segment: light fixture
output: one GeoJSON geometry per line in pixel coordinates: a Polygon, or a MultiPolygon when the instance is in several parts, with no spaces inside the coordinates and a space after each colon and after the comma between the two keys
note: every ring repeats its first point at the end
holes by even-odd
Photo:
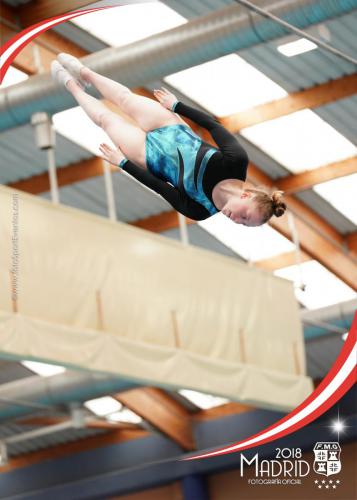
{"type": "Polygon", "coordinates": [[[25,360],[20,362],[22,363],[21,364],[30,370],[37,374],[45,377],[50,376],[56,375],[62,373],[66,371],[66,368],[62,366],[55,365],[38,362],[25,360]]]}
{"type": "Polygon", "coordinates": [[[290,57],[303,53],[316,49],[318,46],[313,42],[305,38],[302,38],[295,41],[284,44],[277,47],[277,50],[285,56],[290,57]]]}

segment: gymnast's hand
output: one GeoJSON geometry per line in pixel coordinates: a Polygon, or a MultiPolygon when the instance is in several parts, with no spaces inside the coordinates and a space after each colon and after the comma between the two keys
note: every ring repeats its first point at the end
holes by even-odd
{"type": "Polygon", "coordinates": [[[162,89],[154,89],[154,95],[161,105],[167,109],[172,110],[173,105],[177,100],[176,96],[163,87],[160,88],[162,89]]]}
{"type": "Polygon", "coordinates": [[[119,148],[115,149],[113,149],[108,145],[105,143],[101,143],[99,147],[99,148],[101,152],[104,156],[102,158],[116,166],[118,166],[122,159],[126,158],[125,157],[121,150],[119,148]]]}

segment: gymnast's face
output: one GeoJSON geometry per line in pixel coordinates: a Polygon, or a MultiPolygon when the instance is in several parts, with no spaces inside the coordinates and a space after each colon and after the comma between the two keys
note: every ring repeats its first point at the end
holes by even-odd
{"type": "Polygon", "coordinates": [[[246,192],[241,193],[243,194],[231,196],[227,202],[222,209],[221,212],[236,223],[251,227],[258,226],[262,224],[261,216],[255,203],[253,199],[254,194],[246,192]]]}

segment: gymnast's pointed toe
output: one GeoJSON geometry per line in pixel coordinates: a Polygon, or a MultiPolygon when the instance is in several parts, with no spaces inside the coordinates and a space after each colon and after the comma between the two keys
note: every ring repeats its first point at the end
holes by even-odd
{"type": "Polygon", "coordinates": [[[70,54],[63,52],[57,55],[57,59],[61,65],[81,83],[83,87],[89,87],[92,85],[82,77],[80,73],[81,69],[85,67],[83,63],[79,59],[75,57],[70,54]]]}
{"type": "Polygon", "coordinates": [[[56,60],[53,60],[51,64],[51,73],[52,79],[56,82],[61,84],[66,88],[67,88],[67,84],[69,80],[74,80],[74,77],[56,60]]]}

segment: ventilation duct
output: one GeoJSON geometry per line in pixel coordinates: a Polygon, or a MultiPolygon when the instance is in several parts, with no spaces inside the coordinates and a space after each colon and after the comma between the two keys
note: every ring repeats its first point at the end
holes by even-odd
{"type": "Polygon", "coordinates": [[[348,331],[354,316],[357,312],[357,299],[352,299],[354,300],[347,301],[322,308],[313,310],[304,310],[300,313],[300,317],[304,325],[304,332],[305,340],[310,340],[314,338],[330,334],[334,331],[337,335],[348,331]]]}
{"type": "MultiPolygon", "coordinates": [[[[173,29],[120,48],[108,48],[85,57],[82,61],[96,71],[130,87],[135,87],[179,71],[286,35],[286,30],[276,23],[237,5],[237,3],[199,18],[173,29]]],[[[40,111],[52,114],[74,106],[73,97],[61,87],[53,82],[48,74],[32,76],[28,81],[0,90],[0,131],[29,122],[32,114],[40,111]]],[[[269,12],[302,29],[352,11],[356,6],[356,0],[284,0],[271,5],[271,0],[261,0],[256,4],[263,8],[269,6],[269,12]]]]}
{"type": "Polygon", "coordinates": [[[18,417],[34,412],[35,405],[39,405],[39,410],[42,411],[40,405],[54,406],[64,404],[69,404],[75,402],[82,402],[99,397],[135,388],[137,385],[124,379],[96,373],[91,373],[76,371],[67,371],[67,372],[49,377],[32,376],[1,385],[0,390],[0,420],[18,417]]]}

